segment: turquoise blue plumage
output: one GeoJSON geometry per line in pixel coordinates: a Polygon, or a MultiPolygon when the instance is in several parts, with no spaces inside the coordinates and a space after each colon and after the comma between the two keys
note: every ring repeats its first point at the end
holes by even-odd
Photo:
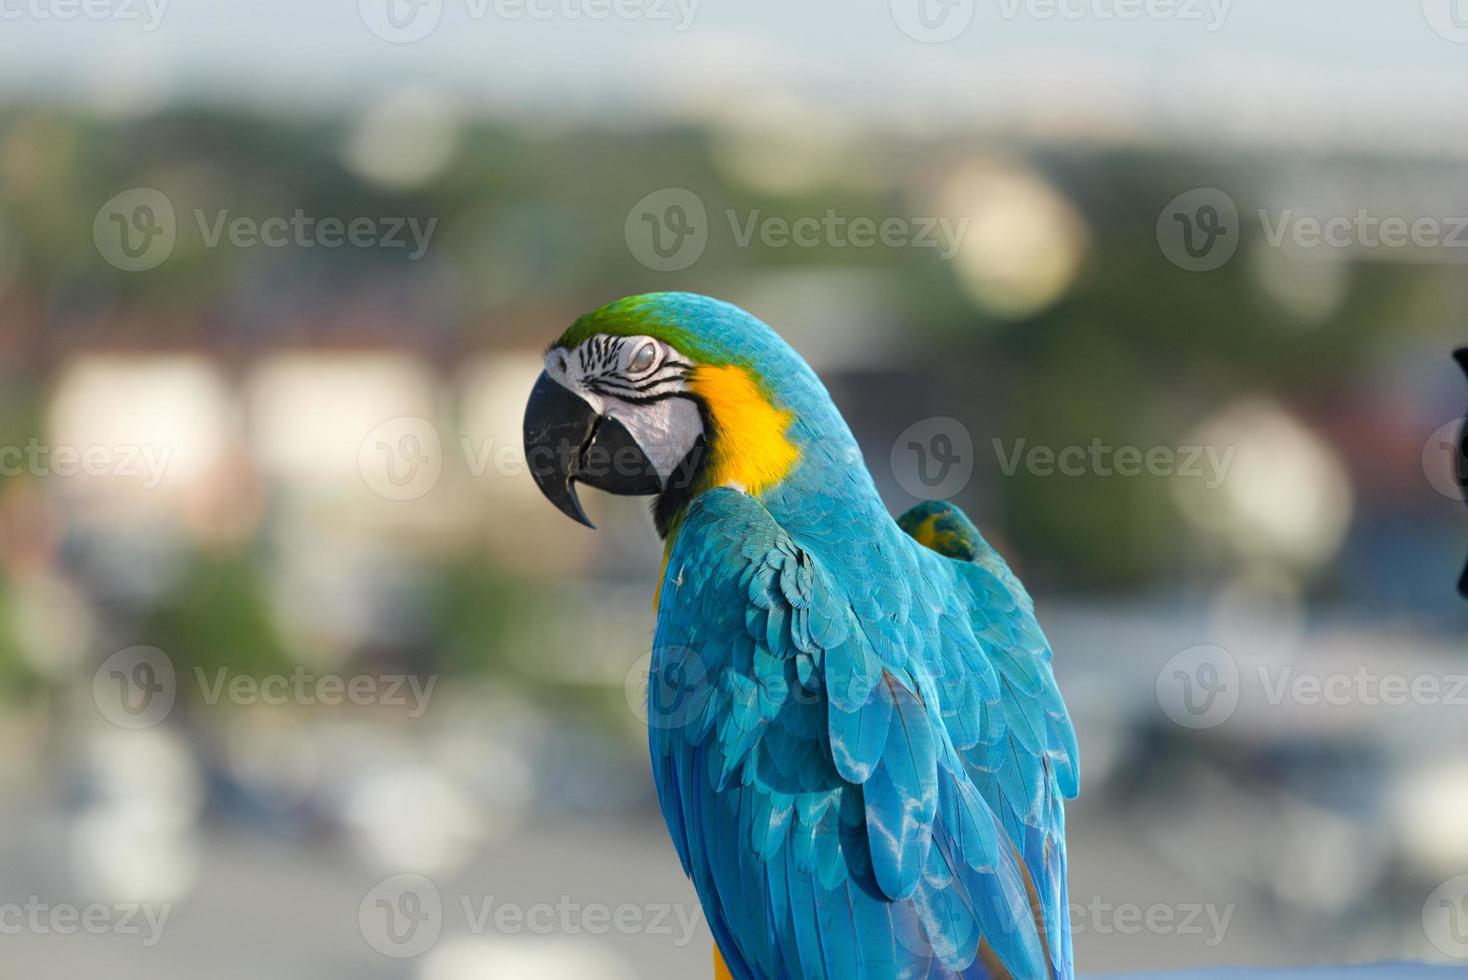
{"type": "Polygon", "coordinates": [[[948,504],[925,504],[894,522],[882,503],[852,434],[816,374],[771,328],[733,306],[690,294],[660,294],[599,312],[606,328],[629,316],[700,362],[741,365],[754,375],[774,406],[794,416],[787,437],[799,450],[798,461],[780,482],[753,495],[736,486],[708,486],[690,497],[671,532],[657,606],[649,737],[658,801],[683,867],[692,880],[724,959],[735,978],[1071,977],[1063,802],[1078,792],[1076,738],[1052,673],[1051,652],[1024,588],[964,515],[948,504]]]}

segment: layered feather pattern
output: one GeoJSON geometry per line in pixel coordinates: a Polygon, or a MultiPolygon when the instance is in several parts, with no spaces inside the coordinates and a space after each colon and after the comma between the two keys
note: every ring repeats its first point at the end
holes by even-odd
{"type": "Polygon", "coordinates": [[[1070,977],[1061,797],[1075,794],[1075,739],[1049,669],[1049,651],[1017,582],[981,564],[945,558],[897,532],[883,543],[892,555],[860,577],[840,574],[820,558],[820,541],[799,542],[752,496],[717,488],[695,499],[678,534],[660,596],[653,668],[657,687],[670,675],[690,680],[677,702],[691,710],[652,723],[650,739],[660,802],[686,871],[690,874],[732,972],[741,978],[1070,977]],[[870,619],[856,611],[871,602],[884,610],[870,619]]]}
{"type": "Polygon", "coordinates": [[[815,373],[770,328],[733,306],[691,294],[656,294],[618,302],[576,323],[568,343],[599,332],[657,335],[700,364],[735,365],[753,380],[787,427],[798,460],[777,483],[748,494],[738,485],[701,488],[674,524],[659,598],[650,689],[650,746],[658,796],[671,835],[729,969],[740,980],[872,980],[969,977],[1072,977],[1062,801],[1078,792],[1078,759],[1074,733],[1051,670],[1051,654],[1024,588],[963,514],[948,504],[924,504],[896,522],[888,515],[847,426],[815,373]]]}

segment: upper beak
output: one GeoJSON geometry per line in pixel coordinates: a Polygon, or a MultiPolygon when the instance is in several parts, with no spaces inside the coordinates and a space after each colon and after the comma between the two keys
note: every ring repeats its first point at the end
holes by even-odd
{"type": "Polygon", "coordinates": [[[590,404],[542,371],[529,396],[523,424],[526,459],[532,475],[541,492],[563,513],[588,527],[594,527],[581,506],[574,484],[580,482],[618,495],[644,495],[662,492],[664,482],[647,456],[620,421],[596,414],[590,404]]]}

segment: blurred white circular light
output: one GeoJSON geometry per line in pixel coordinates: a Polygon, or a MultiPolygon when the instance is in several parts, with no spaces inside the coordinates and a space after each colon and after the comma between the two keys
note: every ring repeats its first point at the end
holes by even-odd
{"type": "Polygon", "coordinates": [[[1464,833],[1463,816],[1468,810],[1468,764],[1454,761],[1422,765],[1415,768],[1402,779],[1393,796],[1393,808],[1400,837],[1408,859],[1425,875],[1438,875],[1468,868],[1468,834],[1464,833]]]}
{"type": "Polygon", "coordinates": [[[1313,325],[1326,321],[1339,312],[1347,297],[1350,284],[1350,265],[1331,249],[1306,250],[1294,247],[1276,247],[1260,241],[1250,252],[1250,268],[1255,281],[1266,295],[1288,314],[1307,325],[1313,325]]]}
{"type": "Polygon", "coordinates": [[[439,174],[454,156],[460,142],[460,122],[458,113],[444,94],[424,89],[411,89],[396,93],[371,107],[360,119],[344,150],[345,163],[351,171],[368,183],[391,189],[405,189],[423,185],[439,174]]]}
{"type": "Polygon", "coordinates": [[[93,354],[76,357],[63,367],[54,386],[47,412],[45,458],[37,457],[48,475],[67,477],[52,483],[161,501],[207,477],[228,450],[235,424],[230,394],[217,368],[194,355],[132,356],[93,354]],[[63,460],[73,458],[81,461],[63,471],[63,460]]]}
{"type": "Polygon", "coordinates": [[[1349,475],[1335,450],[1276,403],[1261,398],[1232,402],[1187,439],[1189,444],[1215,448],[1227,464],[1222,484],[1211,490],[1199,488],[1194,481],[1174,481],[1173,488],[1179,506],[1186,518],[1224,539],[1246,558],[1275,560],[1310,568],[1326,561],[1338,551],[1351,521],[1354,497],[1349,475]]]}
{"type": "Polygon", "coordinates": [[[1283,834],[1288,843],[1275,857],[1273,884],[1275,892],[1284,900],[1313,913],[1337,915],[1370,892],[1383,873],[1386,857],[1368,827],[1311,805],[1292,809],[1285,816],[1283,834]]]}
{"type": "Polygon", "coordinates": [[[787,98],[770,98],[746,106],[719,126],[714,135],[713,162],[728,178],[762,194],[792,195],[823,186],[859,187],[872,184],[875,164],[861,153],[854,128],[827,112],[819,112],[787,98]]]}
{"type": "Polygon", "coordinates": [[[544,364],[538,353],[515,352],[482,356],[466,365],[459,375],[460,425],[466,444],[472,447],[478,488],[489,496],[539,503],[539,494],[528,474],[524,456],[522,424],[526,394],[534,384],[544,364]]]}
{"type": "Polygon", "coordinates": [[[197,875],[198,851],[195,825],[203,804],[203,788],[192,755],[179,737],[164,727],[120,733],[114,729],[98,735],[89,743],[88,772],[89,805],[71,829],[72,863],[79,881],[94,894],[118,901],[141,902],[169,902],[180,898],[190,889],[197,875]]]}
{"type": "Polygon", "coordinates": [[[13,597],[10,607],[19,648],[30,664],[40,673],[54,679],[84,661],[95,635],[95,619],[90,603],[66,579],[47,569],[33,575],[18,577],[11,582],[13,597]]]}
{"type": "Polygon", "coordinates": [[[400,417],[433,417],[435,378],[429,367],[418,359],[397,353],[364,352],[337,354],[282,354],[269,358],[252,371],[247,384],[247,406],[254,451],[259,465],[269,475],[295,485],[363,485],[362,456],[364,440],[385,421],[400,417]]]}
{"type": "Polygon", "coordinates": [[[389,870],[408,870],[428,875],[458,869],[482,834],[479,812],[456,784],[435,770],[419,766],[401,766],[365,775],[352,791],[345,816],[356,837],[358,845],[374,866],[389,870]]]}
{"type": "Polygon", "coordinates": [[[1089,233],[1083,220],[1067,199],[1041,175],[1030,169],[998,161],[977,161],[964,166],[945,181],[938,196],[937,215],[951,221],[959,243],[953,262],[963,289],[977,305],[993,314],[1014,320],[1038,314],[1062,297],[1073,284],[1087,250],[1089,233]]]}
{"type": "Polygon", "coordinates": [[[88,813],[77,821],[72,831],[72,856],[78,877],[91,893],[121,902],[171,903],[187,894],[196,880],[198,868],[198,841],[193,831],[177,831],[149,822],[138,813],[130,811],[97,811],[88,813]]]}

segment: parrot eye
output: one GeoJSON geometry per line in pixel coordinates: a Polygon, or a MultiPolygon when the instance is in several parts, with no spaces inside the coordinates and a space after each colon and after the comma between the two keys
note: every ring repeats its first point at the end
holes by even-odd
{"type": "Polygon", "coordinates": [[[645,343],[632,356],[628,366],[629,373],[636,374],[644,373],[653,367],[656,356],[656,351],[653,343],[645,343]]]}

